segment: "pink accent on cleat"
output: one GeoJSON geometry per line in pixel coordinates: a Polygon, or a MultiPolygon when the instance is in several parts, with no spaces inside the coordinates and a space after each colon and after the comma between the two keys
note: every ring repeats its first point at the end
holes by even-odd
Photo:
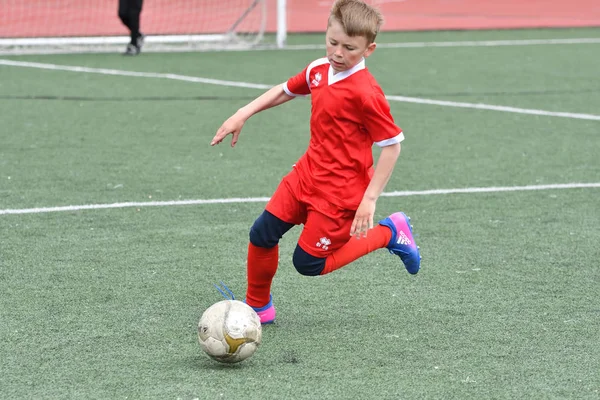
{"type": "Polygon", "coordinates": [[[261,324],[270,324],[274,322],[276,314],[276,310],[272,304],[269,308],[263,311],[257,311],[257,315],[258,314],[260,318],[261,324]]]}
{"type": "Polygon", "coordinates": [[[396,212],[378,223],[390,228],[392,232],[392,236],[390,241],[386,247],[393,254],[399,256],[404,264],[407,271],[412,274],[416,274],[419,270],[421,257],[419,251],[412,234],[412,228],[409,223],[409,219],[403,212],[396,212]]]}
{"type": "Polygon", "coordinates": [[[256,312],[260,318],[261,324],[265,325],[266,324],[270,324],[274,322],[276,315],[276,311],[272,301],[272,296],[270,296],[269,302],[265,306],[261,307],[252,307],[256,312]]]}

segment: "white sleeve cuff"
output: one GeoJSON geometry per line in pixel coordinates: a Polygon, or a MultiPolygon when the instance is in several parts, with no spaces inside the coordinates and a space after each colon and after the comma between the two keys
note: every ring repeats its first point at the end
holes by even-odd
{"type": "Polygon", "coordinates": [[[290,91],[287,85],[287,82],[286,82],[284,83],[283,84],[283,89],[287,95],[288,94],[289,96],[296,97],[300,95],[294,93],[290,91]]]}
{"type": "Polygon", "coordinates": [[[384,140],[379,142],[375,142],[376,145],[380,147],[384,147],[396,144],[401,142],[405,139],[404,138],[403,132],[400,132],[398,135],[392,138],[384,140]]]}

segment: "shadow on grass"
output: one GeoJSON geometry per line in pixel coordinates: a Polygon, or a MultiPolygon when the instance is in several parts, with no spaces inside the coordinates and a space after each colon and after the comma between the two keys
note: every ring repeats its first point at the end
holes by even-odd
{"type": "Polygon", "coordinates": [[[192,356],[181,359],[179,364],[186,369],[196,370],[200,371],[207,370],[212,370],[216,371],[225,370],[229,371],[232,370],[237,370],[246,368],[251,367],[252,361],[247,360],[237,363],[230,364],[226,363],[221,363],[214,360],[203,354],[200,354],[196,356],[192,356]]]}

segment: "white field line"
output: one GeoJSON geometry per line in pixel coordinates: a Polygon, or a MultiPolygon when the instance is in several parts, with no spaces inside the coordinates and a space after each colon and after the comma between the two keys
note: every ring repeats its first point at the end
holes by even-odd
{"type": "MultiPolygon", "coordinates": [[[[559,45],[576,44],[600,44],[600,38],[573,38],[571,39],[535,39],[513,40],[499,40],[477,41],[455,41],[433,42],[409,42],[387,43],[377,43],[377,48],[381,49],[408,48],[442,48],[447,47],[451,48],[462,47],[490,47],[513,46],[559,45]]],[[[306,45],[288,45],[283,49],[278,50],[310,50],[325,49],[325,45],[315,44],[310,44],[306,45]]]]}
{"type": "Polygon", "coordinates": [[[414,42],[392,43],[385,43],[377,44],[377,47],[382,48],[420,48],[443,47],[487,47],[510,46],[554,45],[575,44],[600,44],[600,38],[573,38],[571,39],[532,39],[510,40],[467,41],[428,42],[414,42]]]}
{"type": "MultiPolygon", "coordinates": [[[[600,38],[560,38],[558,39],[526,39],[504,40],[456,41],[418,42],[402,42],[378,43],[377,47],[381,49],[408,48],[428,48],[485,47],[518,46],[558,45],[581,44],[600,44],[600,38]]],[[[158,43],[152,44],[152,36],[147,39],[150,44],[144,48],[144,52],[153,53],[188,52],[257,51],[288,51],[321,50],[326,47],[321,44],[287,45],[282,49],[272,45],[261,45],[250,49],[242,47],[220,48],[207,48],[203,49],[196,46],[184,46],[168,47],[158,43]]],[[[14,44],[14,40],[8,39],[0,39],[0,55],[29,55],[86,53],[112,53],[119,51],[118,47],[103,44],[99,47],[91,47],[87,48],[80,46],[74,49],[68,47],[60,48],[32,48],[24,47],[20,49],[11,48],[14,44]]],[[[111,40],[118,40],[123,43],[129,40],[126,36],[116,38],[111,36],[111,40]]],[[[91,38],[85,38],[88,42],[91,38]]]]}
{"type": "MultiPolygon", "coordinates": [[[[166,73],[158,73],[127,71],[121,70],[61,65],[0,59],[0,65],[61,71],[91,73],[108,75],[163,79],[167,79],[207,84],[230,87],[237,87],[266,90],[272,87],[273,85],[213,79],[166,73]]],[[[466,108],[514,113],[587,120],[593,120],[600,121],[600,115],[564,112],[557,112],[534,109],[526,109],[513,107],[492,105],[480,103],[472,103],[458,102],[421,98],[387,95],[389,101],[443,106],[450,107],[466,108]]]]}
{"type": "Polygon", "coordinates": [[[447,101],[421,98],[388,95],[385,97],[390,101],[443,106],[450,107],[464,108],[486,110],[513,113],[545,116],[587,120],[593,120],[600,121],[600,115],[564,112],[558,112],[535,109],[525,109],[513,107],[493,105],[481,103],[471,103],[447,101]]]}
{"type": "Polygon", "coordinates": [[[257,84],[243,82],[231,81],[189,76],[166,73],[162,73],[140,72],[99,68],[93,68],[77,66],[71,66],[51,64],[31,62],[24,62],[2,59],[0,59],[0,65],[1,65],[61,71],[90,73],[106,75],[136,77],[147,78],[166,79],[223,86],[230,87],[238,87],[256,89],[269,89],[273,85],[257,84]]]}
{"type": "Polygon", "coordinates": [[[266,203],[270,199],[267,197],[257,197],[255,198],[232,198],[199,200],[189,200],[153,202],[128,202],[105,204],[71,205],[70,206],[44,207],[24,209],[8,209],[0,210],[0,215],[15,214],[34,214],[56,212],[62,212],[86,210],[113,209],[137,207],[152,207],[171,206],[194,205],[222,204],[235,203],[253,203],[257,202],[266,203]]]}
{"type": "MultiPolygon", "coordinates": [[[[35,214],[57,212],[79,211],[84,210],[117,209],[135,207],[139,208],[144,207],[157,207],[172,206],[195,205],[256,203],[265,203],[269,201],[269,197],[256,197],[252,198],[232,198],[185,200],[177,201],[127,202],[107,204],[98,204],[76,205],[52,207],[45,207],[21,209],[0,209],[0,215],[17,214],[35,214]]],[[[380,196],[385,197],[426,196],[436,195],[488,193],[526,191],[559,190],[585,188],[600,188],[600,182],[596,183],[579,183],[538,185],[503,187],[481,187],[449,189],[440,189],[417,191],[403,191],[385,192],[380,196]]]]}

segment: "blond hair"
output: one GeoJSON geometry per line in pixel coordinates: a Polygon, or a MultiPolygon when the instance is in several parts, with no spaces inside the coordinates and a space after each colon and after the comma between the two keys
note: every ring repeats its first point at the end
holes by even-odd
{"type": "Polygon", "coordinates": [[[383,18],[379,10],[361,0],[337,0],[333,5],[330,14],[328,22],[329,27],[334,19],[341,24],[346,34],[351,37],[357,36],[361,36],[367,39],[368,44],[373,43],[383,22],[383,18]]]}

